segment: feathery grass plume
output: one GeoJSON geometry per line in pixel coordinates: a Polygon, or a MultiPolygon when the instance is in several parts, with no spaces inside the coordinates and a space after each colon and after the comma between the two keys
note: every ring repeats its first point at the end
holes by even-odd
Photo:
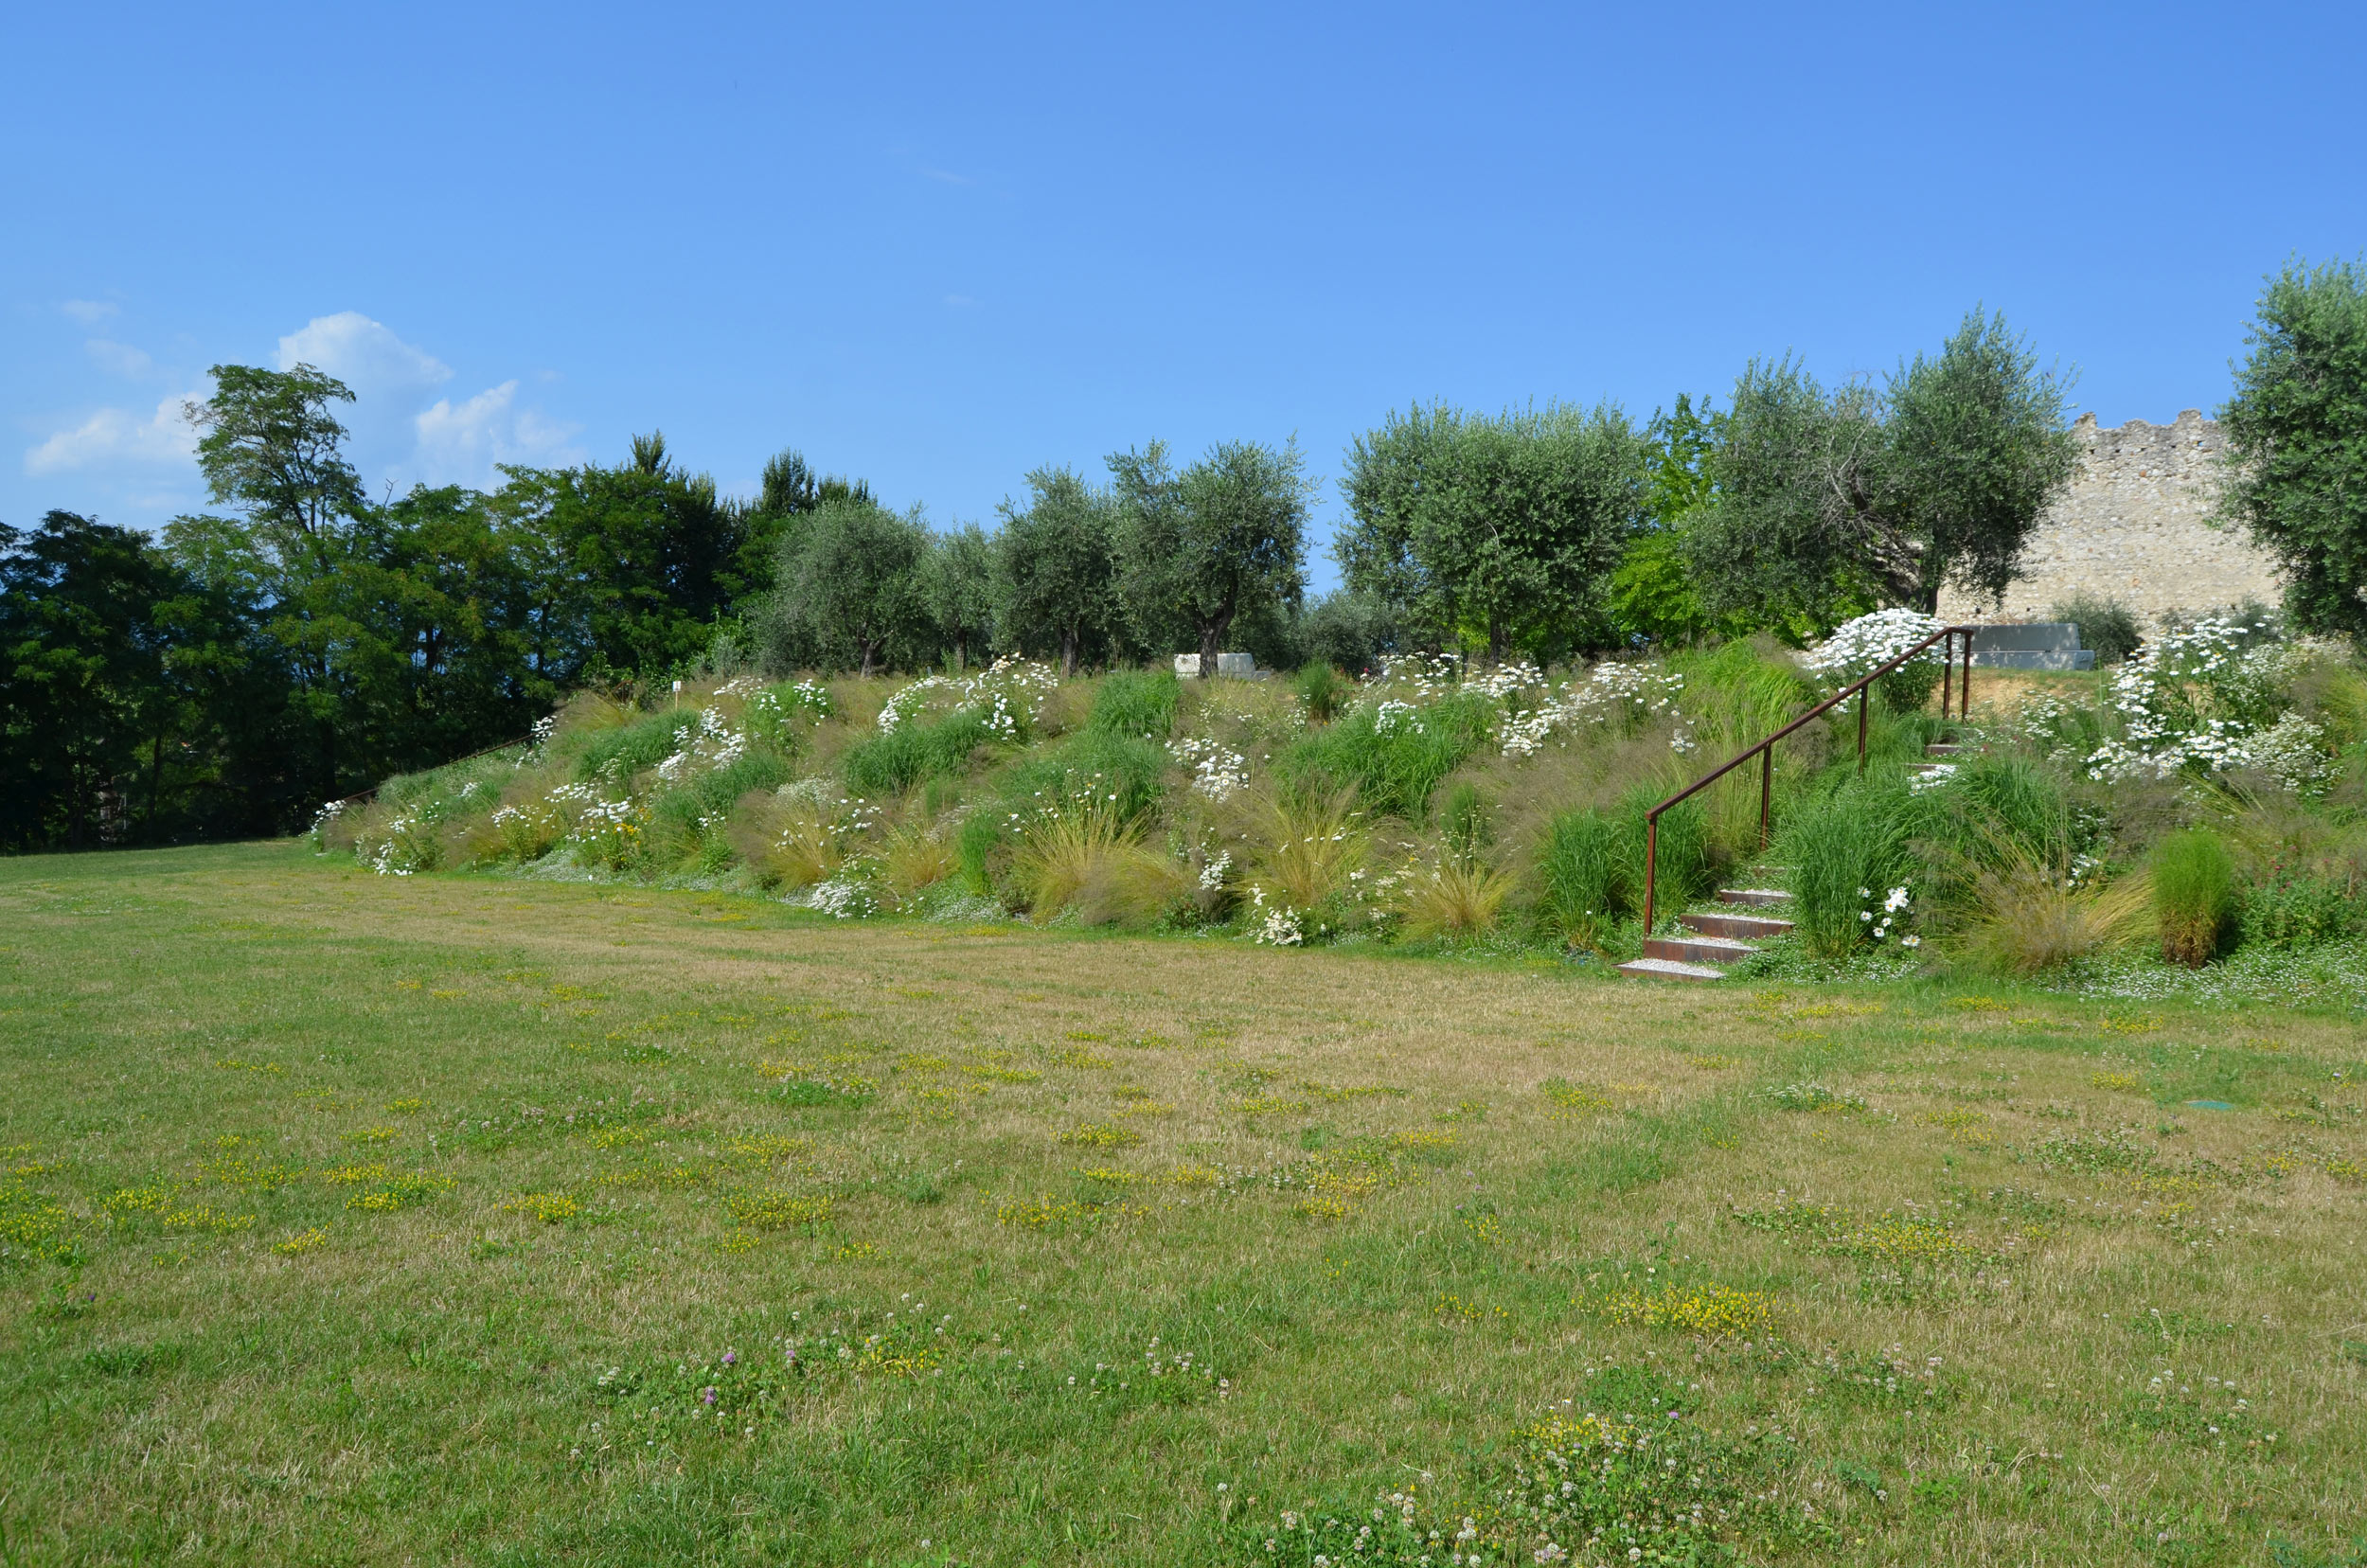
{"type": "Polygon", "coordinates": [[[1105,736],[1164,742],[1171,736],[1182,694],[1180,682],[1170,670],[1119,670],[1100,681],[1085,726],[1091,732],[1105,736]]]}
{"type": "Polygon", "coordinates": [[[2029,975],[2127,945],[2145,935],[2152,893],[2143,878],[2083,885],[2074,880],[2067,856],[2044,859],[2044,851],[2021,839],[2000,834],[1974,879],[1972,894],[1978,912],[1971,931],[1971,951],[1985,967],[2009,974],[2029,975]]]}
{"type": "Polygon", "coordinates": [[[846,859],[845,837],[822,800],[819,788],[810,781],[774,793],[757,792],[743,797],[729,825],[730,841],[744,862],[768,884],[794,890],[822,882],[837,871],[846,859]]]}
{"type": "Polygon", "coordinates": [[[1563,812],[1551,823],[1538,864],[1539,888],[1535,910],[1539,925],[1572,948],[1597,948],[1611,925],[1627,905],[1619,827],[1599,812],[1591,810],[1563,812]]]}
{"type": "Polygon", "coordinates": [[[2233,929],[2237,908],[2234,862],[2221,839],[2208,829],[2192,829],[2168,835],[2156,846],[2152,860],[2152,900],[2159,922],[2164,961],[2198,969],[2218,955],[2233,929]]]}
{"type": "Polygon", "coordinates": [[[926,823],[911,822],[891,830],[879,852],[881,876],[887,886],[900,897],[909,897],[950,877],[962,868],[963,859],[959,846],[926,823]]]}
{"type": "Polygon", "coordinates": [[[1882,772],[1850,779],[1830,793],[1801,803],[1783,829],[1779,852],[1793,867],[1789,877],[1795,924],[1809,949],[1824,958],[1842,958],[1855,949],[1867,934],[1860,915],[1884,888],[1915,882],[1919,874],[1910,846],[1913,828],[1931,812],[1911,793],[1903,775],[1882,772]]]}
{"type": "Polygon", "coordinates": [[[1344,887],[1350,874],[1365,865],[1370,837],[1352,791],[1276,786],[1264,789],[1250,798],[1246,811],[1252,878],[1286,907],[1309,910],[1344,887]]]}
{"type": "Polygon", "coordinates": [[[1404,895],[1406,935],[1415,939],[1478,936],[1493,930],[1514,881],[1508,873],[1474,861],[1463,862],[1449,859],[1409,882],[1404,895]]]}
{"type": "Polygon", "coordinates": [[[1196,882],[1186,866],[1145,844],[1114,805],[1086,800],[1042,817],[1027,830],[1013,863],[1013,876],[1040,921],[1073,907],[1083,924],[1095,925],[1153,918],[1191,894],[1196,882]]]}

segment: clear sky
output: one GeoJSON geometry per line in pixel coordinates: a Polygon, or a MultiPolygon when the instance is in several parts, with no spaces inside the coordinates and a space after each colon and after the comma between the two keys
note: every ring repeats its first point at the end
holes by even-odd
{"type": "Polygon", "coordinates": [[[2079,377],[2075,400],[2109,424],[2219,403],[2263,274],[2367,250],[2367,6],[1771,8],[634,6],[29,6],[11,11],[0,55],[0,520],[24,527],[56,506],[145,526],[205,504],[177,409],[215,363],[319,364],[356,387],[355,453],[372,485],[494,480],[493,463],[620,459],[632,433],[661,427],[683,460],[741,491],[783,445],[943,523],[986,520],[1036,464],[1079,464],[1158,437],[1188,454],[1219,438],[1298,439],[1324,489],[1316,514],[1328,531],[1344,448],[1393,405],[1612,400],[1642,419],[1682,390],[1721,394],[1749,356],[1795,350],[1826,379],[1888,369],[1985,301],[2079,377]]]}

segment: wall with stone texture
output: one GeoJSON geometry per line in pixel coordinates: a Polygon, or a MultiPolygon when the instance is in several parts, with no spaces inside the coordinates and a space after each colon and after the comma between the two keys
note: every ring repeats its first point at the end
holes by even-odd
{"type": "Polygon", "coordinates": [[[2216,422],[2186,409],[2167,427],[2136,420],[2117,428],[2099,428],[2092,415],[2083,415],[2073,429],[2083,449],[2080,465],[2067,490],[2044,515],[2022,558],[2022,577],[2008,589],[2002,606],[1993,607],[1957,589],[1943,590],[1938,609],[1944,619],[2046,620],[2051,606],[2078,591],[2117,598],[2151,624],[2171,611],[2195,612],[2231,606],[2250,597],[2274,605],[2283,593],[2274,563],[2240,531],[2212,528],[2207,521],[2216,502],[2222,435],[2216,422]]]}

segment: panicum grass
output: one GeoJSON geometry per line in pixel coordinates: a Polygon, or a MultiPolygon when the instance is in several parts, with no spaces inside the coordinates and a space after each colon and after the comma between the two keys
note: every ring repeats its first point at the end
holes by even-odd
{"type": "Polygon", "coordinates": [[[2224,843],[2207,829],[2192,829],[2166,836],[2156,847],[2152,861],[2152,901],[2159,923],[2164,961],[2198,969],[2218,955],[2232,932],[2237,908],[2234,863],[2224,843]]]}
{"type": "Polygon", "coordinates": [[[1902,777],[1879,774],[1847,782],[1829,794],[1804,802],[1784,828],[1779,852],[1793,866],[1789,876],[1795,923],[1809,949],[1824,958],[1841,958],[1855,950],[1866,935],[1860,914],[1887,888],[1919,880],[1909,844],[1920,812],[1902,777]]]}
{"type": "Polygon", "coordinates": [[[1597,811],[1566,811],[1553,819],[1537,866],[1539,887],[1536,907],[1538,925],[1571,948],[1597,947],[1611,924],[1624,909],[1627,894],[1623,883],[1619,829],[1597,811]]]}
{"type": "Polygon", "coordinates": [[[1096,735],[1165,742],[1172,734],[1181,696],[1181,684],[1170,670],[1119,670],[1106,677],[1099,685],[1085,728],[1096,735]]]}

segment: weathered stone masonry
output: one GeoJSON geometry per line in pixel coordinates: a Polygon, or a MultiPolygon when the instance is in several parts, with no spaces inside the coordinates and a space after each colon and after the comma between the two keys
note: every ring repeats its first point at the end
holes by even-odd
{"type": "Polygon", "coordinates": [[[2078,591],[2117,598],[2151,624],[2172,611],[2196,612],[2234,605],[2250,597],[2273,605],[2283,593],[2273,561],[2239,530],[2219,530],[2209,526],[2220,481],[2217,460],[2225,443],[2218,425],[2190,408],[2166,427],[2136,419],[2119,428],[2100,429],[2091,415],[2082,415],[2073,429],[2084,451],[2069,489],[2045,514],[2023,558],[2021,576],[1996,610],[1954,588],[1942,592],[1938,610],[1943,618],[2046,620],[2050,607],[2078,591]]]}

